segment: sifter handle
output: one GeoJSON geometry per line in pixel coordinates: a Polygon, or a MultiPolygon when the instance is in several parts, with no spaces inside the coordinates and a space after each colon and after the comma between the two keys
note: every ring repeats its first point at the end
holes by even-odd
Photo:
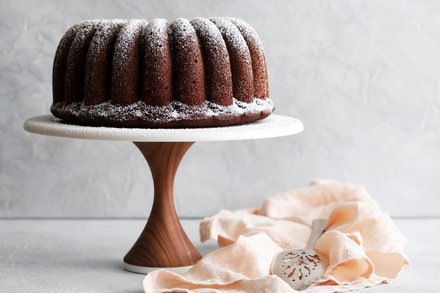
{"type": "Polygon", "coordinates": [[[327,226],[328,222],[326,219],[315,219],[312,224],[312,228],[310,236],[306,246],[306,249],[313,249],[315,246],[319,238],[327,226]]]}

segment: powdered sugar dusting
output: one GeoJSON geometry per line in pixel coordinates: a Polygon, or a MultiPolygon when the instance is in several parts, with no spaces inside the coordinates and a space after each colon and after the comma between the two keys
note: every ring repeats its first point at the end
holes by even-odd
{"type": "Polygon", "coordinates": [[[243,36],[246,42],[251,54],[253,71],[254,75],[254,94],[259,98],[265,98],[269,94],[267,79],[267,66],[262,43],[256,31],[248,24],[244,21],[240,19],[234,18],[226,18],[234,24],[243,36]]]}
{"type": "Polygon", "coordinates": [[[99,54],[99,52],[103,51],[108,44],[109,38],[113,33],[114,28],[119,28],[126,22],[122,20],[114,20],[110,21],[108,20],[104,20],[99,27],[96,32],[93,38],[89,48],[88,54],[89,58],[93,58],[99,54]]]}
{"type": "Polygon", "coordinates": [[[126,22],[120,31],[118,35],[115,47],[114,56],[113,60],[117,63],[118,67],[125,67],[127,58],[129,56],[134,40],[139,34],[143,28],[143,26],[147,26],[147,21],[140,19],[134,19],[126,22]]]}
{"type": "Polygon", "coordinates": [[[249,62],[249,58],[250,54],[247,44],[240,32],[230,21],[225,18],[216,17],[214,18],[209,18],[217,27],[221,31],[222,35],[237,53],[239,56],[249,62]]]}
{"type": "MultiPolygon", "coordinates": [[[[199,35],[203,36],[203,39],[207,41],[202,45],[215,49],[216,48],[222,48],[227,47],[218,28],[211,22],[207,18],[194,18],[191,22],[192,26],[194,27],[199,35]]],[[[220,50],[215,50],[217,51],[217,55],[220,50]]]]}
{"type": "Polygon", "coordinates": [[[203,60],[205,71],[206,98],[219,104],[224,105],[228,105],[232,104],[233,92],[230,58],[226,43],[223,38],[221,33],[214,23],[205,18],[194,18],[191,22],[196,31],[203,54],[203,60]]]}
{"type": "Polygon", "coordinates": [[[57,49],[57,53],[61,51],[59,50],[63,50],[63,51],[67,49],[67,46],[70,46],[71,42],[71,41],[69,42],[70,39],[74,37],[77,33],[80,27],[80,24],[77,24],[73,26],[65,33],[60,42],[57,49]]]}
{"type": "Polygon", "coordinates": [[[184,18],[178,18],[173,22],[171,24],[171,28],[172,26],[175,30],[173,34],[172,34],[175,39],[175,42],[179,43],[186,42],[192,42],[192,44],[195,40],[191,37],[195,35],[195,31],[188,20],[184,18]]]}
{"type": "Polygon", "coordinates": [[[153,19],[145,28],[144,33],[145,37],[144,42],[145,40],[145,46],[151,49],[158,48],[160,48],[163,38],[168,35],[168,23],[166,19],[153,19]]]}
{"type": "Polygon", "coordinates": [[[101,26],[104,21],[102,20],[95,20],[93,21],[83,21],[79,24],[80,26],[79,28],[72,46],[74,46],[74,44],[83,44],[88,37],[89,34],[93,31],[93,32],[98,28],[101,26]]]}
{"type": "Polygon", "coordinates": [[[195,121],[204,119],[215,118],[221,120],[226,120],[243,115],[262,113],[271,114],[274,107],[273,102],[269,99],[264,100],[255,98],[251,103],[246,103],[233,99],[233,104],[228,106],[224,106],[208,101],[196,106],[191,106],[178,101],[174,101],[165,106],[155,106],[147,105],[142,101],[126,106],[122,106],[113,104],[109,101],[96,105],[86,105],[80,102],[73,103],[66,105],[59,103],[52,106],[55,111],[67,113],[67,114],[88,119],[103,119],[107,121],[130,121],[139,120],[160,124],[184,120],[193,120],[195,121]]]}
{"type": "MultiPolygon", "coordinates": [[[[241,115],[256,114],[270,114],[274,108],[271,100],[258,99],[261,97],[252,94],[252,56],[248,42],[255,42],[254,46],[264,60],[264,55],[261,43],[255,31],[243,21],[231,18],[196,18],[191,21],[180,17],[170,24],[164,19],[155,19],[150,23],[143,19],[125,20],[120,19],[110,20],[85,20],[68,30],[59,45],[60,50],[71,52],[67,58],[68,64],[79,64],[77,59],[85,60],[91,69],[96,60],[113,60],[103,66],[105,72],[111,72],[111,84],[101,83],[105,86],[111,87],[111,95],[106,97],[109,101],[95,105],[85,105],[83,101],[84,97],[80,97],[85,90],[72,83],[74,98],[66,98],[63,104],[59,98],[52,106],[54,113],[65,113],[64,117],[78,117],[77,121],[81,121],[81,117],[88,121],[103,119],[108,122],[142,120],[160,124],[172,121],[194,121],[213,118],[219,120],[226,120],[236,118],[241,115]],[[184,97],[176,96],[180,93],[177,86],[164,86],[170,89],[169,97],[175,100],[165,106],[152,106],[142,101],[142,93],[138,92],[137,78],[140,53],[144,58],[156,58],[158,63],[170,59],[169,54],[159,54],[162,47],[171,45],[170,50],[176,54],[183,54],[181,60],[187,61],[185,54],[195,54],[192,67],[171,65],[175,84],[193,85],[201,79],[200,88],[204,86],[203,82],[214,85],[207,92],[201,91],[196,103],[191,103],[191,99],[196,91],[192,90],[183,91],[184,97]],[[231,91],[224,90],[225,83],[230,87],[232,82],[234,88],[233,97],[231,91]],[[232,76],[231,69],[233,65],[237,72],[235,80],[231,80],[232,76]],[[82,48],[88,48],[87,55],[75,53],[82,48]],[[205,50],[203,54],[210,57],[203,61],[201,49],[205,50]],[[69,49],[67,39],[74,37],[69,49]],[[229,62],[231,58],[235,60],[234,65],[229,62]],[[113,58],[106,59],[102,53],[113,58]],[[228,96],[225,104],[223,95],[228,96]],[[176,75],[176,70],[180,70],[181,74],[176,75]],[[118,91],[114,93],[115,84],[118,91]],[[138,50],[144,48],[143,53],[138,50]],[[206,77],[210,76],[209,82],[206,77]]],[[[97,99],[95,104],[105,99],[97,99]]],[[[67,77],[66,87],[70,84],[67,77]]],[[[160,71],[157,66],[153,70],[160,71]]]]}
{"type": "Polygon", "coordinates": [[[226,19],[227,19],[233,23],[239,30],[241,34],[245,37],[245,40],[248,40],[254,44],[260,50],[260,54],[263,55],[264,53],[263,45],[257,33],[254,28],[244,21],[240,19],[231,17],[227,17],[226,19]]]}

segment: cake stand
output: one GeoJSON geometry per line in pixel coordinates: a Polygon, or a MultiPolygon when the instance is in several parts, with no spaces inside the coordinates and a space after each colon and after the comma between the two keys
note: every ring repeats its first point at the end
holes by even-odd
{"type": "Polygon", "coordinates": [[[38,116],[28,119],[24,125],[24,129],[30,132],[44,135],[85,139],[132,141],[142,153],[149,165],[154,183],[154,199],[152,209],[145,228],[131,249],[124,258],[124,266],[126,270],[138,273],[149,273],[152,269],[163,268],[171,269],[176,272],[184,272],[201,258],[200,254],[190,241],[182,228],[174,207],[173,194],[173,187],[175,175],[180,162],[186,152],[195,141],[220,141],[271,138],[296,134],[303,130],[303,125],[298,119],[272,114],[266,119],[247,124],[219,127],[197,128],[162,128],[158,129],[144,128],[122,128],[82,126],[67,124],[51,115],[38,116]]]}

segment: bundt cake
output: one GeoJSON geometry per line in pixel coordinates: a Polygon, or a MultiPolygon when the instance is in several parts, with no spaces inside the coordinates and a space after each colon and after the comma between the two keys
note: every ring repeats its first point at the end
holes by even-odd
{"type": "Polygon", "coordinates": [[[145,20],[94,20],[84,21],[70,28],[61,39],[56,52],[53,69],[53,103],[50,111],[57,117],[67,122],[88,125],[131,127],[187,127],[228,125],[253,121],[265,118],[272,113],[274,106],[269,98],[266,60],[261,42],[255,30],[242,20],[231,18],[196,18],[191,21],[181,18],[169,23],[163,19],[155,19],[149,22],[145,20]]]}

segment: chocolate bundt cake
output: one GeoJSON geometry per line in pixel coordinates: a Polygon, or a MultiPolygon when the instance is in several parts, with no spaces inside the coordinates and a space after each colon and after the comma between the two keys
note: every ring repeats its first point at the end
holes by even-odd
{"type": "Polygon", "coordinates": [[[228,125],[253,121],[265,118],[272,113],[274,106],[269,98],[266,60],[261,42],[253,28],[243,21],[235,18],[196,18],[190,21],[180,18],[169,24],[165,19],[155,19],[150,22],[143,20],[98,20],[84,21],[70,28],[60,41],[54,61],[53,72],[53,103],[50,111],[57,117],[71,123],[91,125],[131,127],[184,127],[228,125]]]}

